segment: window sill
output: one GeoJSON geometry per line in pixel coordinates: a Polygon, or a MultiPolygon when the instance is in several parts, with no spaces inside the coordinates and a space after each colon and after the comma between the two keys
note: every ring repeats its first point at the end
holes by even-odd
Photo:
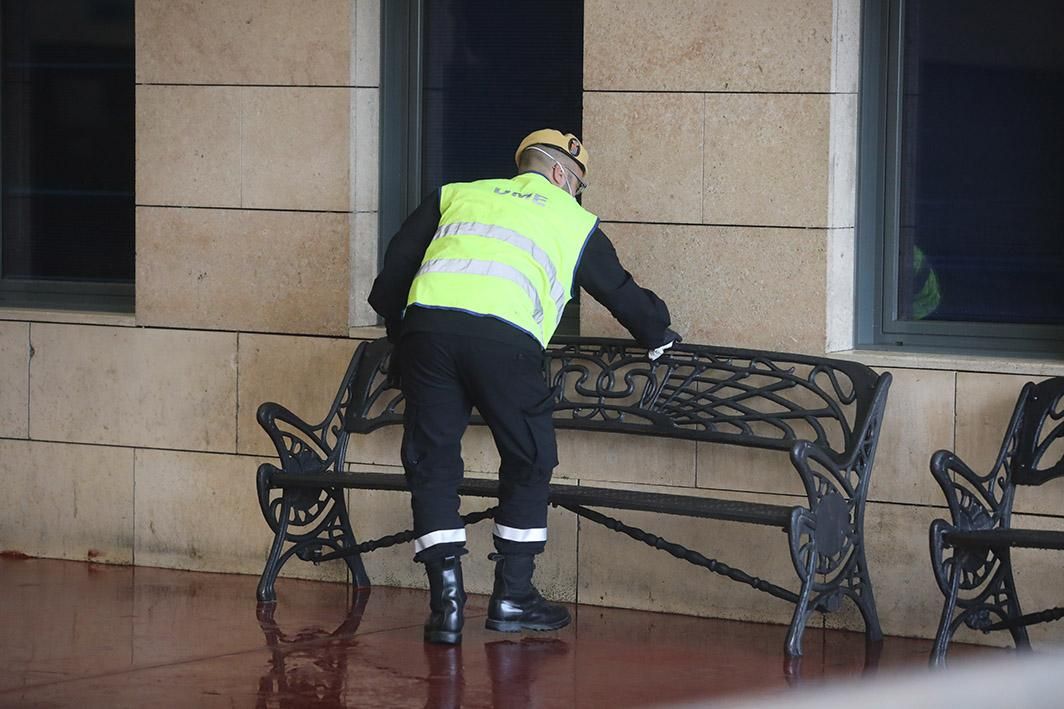
{"type": "Polygon", "coordinates": [[[382,326],[358,326],[349,328],[349,337],[353,339],[372,340],[382,338],[386,336],[386,329],[382,326]]]}
{"type": "Polygon", "coordinates": [[[116,313],[97,311],[82,311],[34,308],[9,308],[0,308],[0,321],[17,321],[118,326],[123,327],[136,327],[136,319],[134,314],[128,313],[116,313]]]}
{"type": "Polygon", "coordinates": [[[872,367],[884,369],[897,368],[938,370],[1007,374],[1043,377],[1064,375],[1064,359],[1049,357],[1010,357],[998,355],[973,355],[864,349],[855,349],[829,353],[830,357],[861,362],[872,367]]]}

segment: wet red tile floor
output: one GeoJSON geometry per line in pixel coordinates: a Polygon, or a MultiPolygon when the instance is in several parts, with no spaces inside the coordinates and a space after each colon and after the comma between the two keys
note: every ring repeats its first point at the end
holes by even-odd
{"type": "MultiPolygon", "coordinates": [[[[281,579],[276,605],[255,606],[255,577],[36,559],[0,559],[0,707],[458,707],[626,707],[708,701],[773,691],[798,691],[839,679],[873,675],[887,668],[925,671],[930,641],[889,638],[867,652],[862,634],[809,628],[804,637],[805,654],[797,666],[786,666],[782,655],[785,627],[579,605],[573,606],[574,624],[553,634],[497,634],[483,629],[486,597],[470,597],[463,645],[454,647],[424,645],[420,629],[428,604],[425,591],[380,587],[357,594],[344,585],[281,579]]],[[[957,645],[952,655],[980,656],[1001,651],[957,645]]]]}

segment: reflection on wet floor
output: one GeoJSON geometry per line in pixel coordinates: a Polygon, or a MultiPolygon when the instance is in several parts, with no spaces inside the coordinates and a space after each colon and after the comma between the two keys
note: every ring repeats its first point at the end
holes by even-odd
{"type": "MultiPolygon", "coordinates": [[[[0,559],[0,706],[331,707],[428,707],[633,706],[714,699],[757,692],[780,691],[897,668],[925,669],[930,641],[893,638],[866,648],[862,634],[808,628],[801,662],[784,662],[782,650],[786,627],[577,605],[572,626],[552,634],[498,634],[484,629],[485,597],[471,596],[463,645],[455,647],[424,645],[420,628],[428,605],[425,591],[381,587],[356,592],[343,585],[285,579],[276,604],[255,605],[255,577],[43,560],[0,559]]],[[[958,644],[955,655],[984,655],[1001,651],[958,644]]]]}

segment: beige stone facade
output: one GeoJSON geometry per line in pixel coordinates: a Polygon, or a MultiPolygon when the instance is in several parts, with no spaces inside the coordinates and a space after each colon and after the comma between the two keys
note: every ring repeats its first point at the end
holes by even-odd
{"type": "MultiPolygon", "coordinates": [[[[258,574],[271,539],[255,500],[254,472],[273,451],[254,420],[258,403],[273,399],[314,420],[324,413],[358,337],[378,335],[365,300],[377,263],[380,0],[141,0],[137,1],[136,313],[127,317],[6,310],[0,315],[0,472],[6,484],[0,504],[0,549],[58,558],[258,574]]],[[[585,0],[584,138],[597,157],[587,198],[635,278],[664,296],[688,341],[821,354],[853,349],[858,0],[585,0]]],[[[872,577],[885,633],[933,636],[941,602],[928,562],[927,524],[947,512],[927,465],[936,448],[954,448],[978,470],[990,465],[1021,382],[1064,371],[1058,363],[848,353],[895,375],[871,490],[867,526],[872,577]]],[[[551,545],[540,566],[541,587],[557,599],[786,624],[791,606],[694,568],[559,511],[551,511],[551,545]]],[[[797,479],[781,457],[702,445],[561,432],[559,480],[771,501],[800,500],[797,479]]],[[[793,577],[779,531],[644,514],[630,521],[759,575],[785,581],[793,577]]],[[[352,492],[348,499],[364,539],[409,526],[407,501],[398,494],[352,492]]],[[[1017,554],[1022,600],[1029,608],[1056,602],[1064,570],[1040,554],[1017,554]]],[[[379,584],[422,585],[406,548],[382,551],[366,559],[370,574],[379,584]]],[[[350,459],[371,469],[398,470],[398,431],[382,431],[353,445],[350,459]]],[[[1064,484],[1018,499],[1017,512],[1064,528],[1064,484]]],[[[473,592],[489,589],[489,530],[474,528],[466,579],[473,592]]],[[[470,475],[491,474],[498,462],[488,433],[473,429],[464,442],[470,475]]],[[[587,299],[581,312],[583,334],[623,334],[601,307],[587,299]]],[[[291,563],[286,574],[343,580],[344,566],[291,563]]],[[[861,628],[856,612],[829,617],[830,626],[861,628]]],[[[1033,638],[1064,638],[1060,624],[1036,629],[1033,638]]]]}

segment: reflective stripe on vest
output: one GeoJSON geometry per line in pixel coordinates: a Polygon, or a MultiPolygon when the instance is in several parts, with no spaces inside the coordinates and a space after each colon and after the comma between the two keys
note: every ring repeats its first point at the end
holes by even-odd
{"type": "Polygon", "coordinates": [[[423,264],[417,274],[434,273],[471,274],[496,277],[507,280],[521,288],[533,303],[533,317],[537,325],[542,326],[543,318],[543,311],[541,302],[534,286],[521,272],[507,265],[491,261],[460,259],[434,259],[423,264]]]}
{"type": "MultiPolygon", "coordinates": [[[[464,222],[442,225],[436,232],[432,240],[460,234],[470,234],[501,241],[527,252],[545,271],[550,281],[550,295],[556,306],[556,325],[560,322],[565,304],[568,300],[557,276],[557,270],[547,253],[537,246],[534,241],[514,231],[503,227],[473,222],[464,222]]],[[[537,324],[542,325],[542,308],[537,295],[536,299],[537,324]]],[[[522,282],[517,285],[528,286],[535,295],[535,290],[527,279],[518,272],[522,282]]],[[[502,275],[500,274],[483,274],[487,275],[502,275]]]]}
{"type": "Polygon", "coordinates": [[[583,208],[566,192],[538,173],[524,173],[513,178],[449,184],[440,189],[440,219],[436,232],[428,245],[410,289],[406,305],[455,310],[498,319],[526,332],[545,348],[560,323],[565,306],[575,285],[575,275],[583,249],[597,224],[597,217],[583,208]]]}

